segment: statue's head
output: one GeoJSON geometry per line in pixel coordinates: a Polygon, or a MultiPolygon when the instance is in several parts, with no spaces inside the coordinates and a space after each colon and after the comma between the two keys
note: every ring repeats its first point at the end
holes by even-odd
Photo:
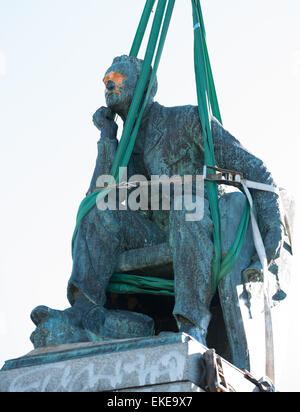
{"type": "MultiPolygon", "coordinates": [[[[124,113],[128,112],[138,81],[142,69],[143,61],[134,57],[123,55],[114,59],[112,64],[106,73],[103,80],[106,87],[105,94],[106,102],[107,106],[117,113],[124,113]]],[[[157,90],[157,79],[155,79],[150,95],[149,102],[152,102],[157,90]]]]}

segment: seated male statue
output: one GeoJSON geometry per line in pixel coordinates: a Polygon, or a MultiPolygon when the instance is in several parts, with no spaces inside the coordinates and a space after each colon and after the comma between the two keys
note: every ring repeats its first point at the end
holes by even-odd
{"type": "MultiPolygon", "coordinates": [[[[176,320],[179,331],[187,333],[205,345],[207,330],[211,318],[210,306],[213,295],[211,268],[214,251],[212,235],[213,226],[207,198],[205,193],[204,217],[198,221],[190,221],[185,218],[186,209],[176,211],[174,207],[166,212],[119,210],[108,210],[102,211],[96,206],[82,219],[74,245],[72,272],[68,287],[68,297],[71,307],[63,311],[54,310],[43,306],[36,308],[32,313],[32,319],[37,326],[47,321],[60,322],[68,328],[87,329],[89,324],[97,325],[97,311],[91,309],[99,308],[99,316],[105,316],[106,292],[111,277],[115,270],[118,256],[124,251],[169,242],[173,255],[175,302],[173,314],[176,320]],[[89,322],[88,318],[92,312],[95,322],[89,322]]],[[[128,177],[135,175],[144,175],[149,181],[151,176],[203,175],[204,151],[203,134],[197,106],[165,107],[154,101],[154,97],[157,91],[157,81],[154,82],[128,167],[128,177]]],[[[97,178],[102,175],[109,175],[118,146],[117,133],[118,127],[114,120],[114,114],[118,114],[125,123],[142,67],[142,61],[134,57],[122,56],[116,58],[104,76],[106,107],[100,108],[95,114],[93,120],[101,135],[98,145],[98,155],[94,172],[89,189],[89,193],[97,189],[97,178]]],[[[270,185],[275,185],[272,177],[263,162],[247,151],[216,119],[212,118],[211,122],[216,162],[218,167],[243,173],[246,179],[270,185]]],[[[252,190],[259,226],[265,246],[269,266],[275,266],[283,244],[284,228],[279,199],[276,193],[252,190]]],[[[253,256],[251,267],[260,268],[257,256],[253,256]]],[[[58,339],[58,343],[68,343],[68,336],[64,339],[58,339]]],[[[97,331],[94,326],[92,333],[101,335],[101,330],[97,331]]],[[[45,335],[44,344],[48,342],[45,335]]],[[[79,333],[78,342],[82,338],[79,333]]]]}

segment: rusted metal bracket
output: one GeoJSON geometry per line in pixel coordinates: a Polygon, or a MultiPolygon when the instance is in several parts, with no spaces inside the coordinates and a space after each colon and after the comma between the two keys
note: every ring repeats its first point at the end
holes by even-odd
{"type": "Polygon", "coordinates": [[[203,356],[206,366],[206,387],[205,389],[209,392],[221,393],[222,392],[236,392],[227,382],[224,373],[222,361],[221,357],[217,355],[214,349],[210,349],[205,352],[203,356]]]}
{"type": "MultiPolygon", "coordinates": [[[[236,386],[239,385],[235,379],[235,387],[232,386],[232,382],[229,381],[232,380],[233,376],[225,376],[222,358],[216,354],[215,349],[209,349],[203,354],[203,358],[205,366],[205,379],[203,383],[203,388],[208,392],[220,393],[239,392],[242,387],[243,389],[242,381],[240,387],[236,386]]],[[[269,393],[276,392],[275,388],[272,382],[269,378],[265,377],[259,380],[258,380],[247,371],[238,369],[241,379],[246,379],[258,388],[253,392],[265,392],[269,393]]],[[[226,369],[228,373],[228,368],[226,368],[226,369]]]]}
{"type": "Polygon", "coordinates": [[[241,183],[241,182],[244,178],[243,173],[235,171],[223,169],[215,167],[205,165],[203,170],[203,174],[204,180],[211,181],[213,181],[220,184],[227,184],[239,187],[241,183]],[[210,169],[215,171],[218,173],[207,173],[208,169],[210,169]]]}

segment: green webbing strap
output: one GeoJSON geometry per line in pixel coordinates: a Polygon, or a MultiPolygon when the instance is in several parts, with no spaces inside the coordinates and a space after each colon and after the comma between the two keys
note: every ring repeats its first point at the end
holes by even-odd
{"type": "MultiPolygon", "coordinates": [[[[201,14],[200,3],[196,0],[192,0],[194,32],[194,58],[199,114],[203,130],[205,163],[208,166],[215,166],[215,160],[211,126],[210,117],[211,104],[209,98],[208,74],[207,63],[205,57],[205,33],[201,14]]],[[[216,280],[220,272],[221,264],[221,241],[220,218],[218,204],[218,191],[217,184],[213,182],[206,182],[206,186],[210,207],[211,214],[213,222],[214,256],[212,264],[213,290],[216,290],[216,280]]],[[[213,174],[216,172],[212,170],[213,174]]]]}
{"type": "MultiPolygon", "coordinates": [[[[119,178],[119,168],[127,166],[130,159],[133,148],[147,100],[157,71],[172,13],[174,6],[175,0],[169,0],[162,30],[150,81],[147,93],[143,101],[151,70],[152,63],[158,40],[167,3],[167,0],[159,0],[153,22],[148,44],[140,77],[137,85],[132,103],[126,121],[110,174],[114,177],[118,184],[119,178]]],[[[90,194],[82,201],[77,214],[76,225],[73,235],[72,242],[72,253],[75,240],[81,220],[96,204],[97,200],[104,197],[109,193],[109,188],[100,192],[95,192],[90,194]]],[[[136,55],[143,39],[146,27],[146,18],[149,19],[153,4],[153,0],[148,0],[144,9],[142,17],[142,22],[139,26],[131,52],[136,55]]]]}
{"type": "Polygon", "coordinates": [[[158,278],[141,276],[126,274],[114,274],[111,278],[107,291],[109,292],[121,294],[148,294],[163,295],[174,296],[174,281],[158,278]]]}
{"type": "Polygon", "coordinates": [[[119,168],[127,166],[129,162],[138,132],[144,111],[146,107],[159,64],[163,49],[168,29],[174,6],[175,0],[169,0],[168,7],[165,16],[163,27],[161,32],[159,44],[157,48],[156,56],[150,80],[149,79],[154,54],[157,44],[167,0],[159,0],[145,56],[141,74],[137,86],[135,93],[126,122],[123,133],[113,164],[111,173],[117,183],[119,178],[119,168]],[[142,100],[149,80],[149,83],[146,95],[143,101],[142,100]],[[142,102],[142,106],[139,113],[139,109],[142,102]]]}
{"type": "Polygon", "coordinates": [[[174,7],[175,0],[169,0],[168,6],[166,10],[164,22],[161,32],[160,39],[157,49],[156,56],[153,66],[153,68],[148,87],[146,95],[142,106],[137,120],[132,134],[126,150],[122,164],[123,165],[127,166],[129,162],[134,146],[137,136],[142,119],[143,113],[146,108],[151,91],[152,87],[154,83],[162,54],[170,22],[174,7]]]}
{"type": "Polygon", "coordinates": [[[246,201],[245,207],[236,235],[235,239],[230,249],[227,253],[221,264],[221,268],[217,278],[215,281],[216,287],[222,279],[232,270],[240,254],[250,219],[250,207],[248,202],[246,201]]]}
{"type": "Polygon", "coordinates": [[[206,64],[207,73],[208,81],[208,92],[209,100],[212,110],[213,115],[218,119],[221,124],[222,120],[219,107],[216,91],[213,77],[207,45],[206,38],[206,34],[203,16],[200,3],[199,4],[199,15],[200,19],[199,23],[201,24],[201,35],[203,40],[204,56],[206,64]]]}
{"type": "Polygon", "coordinates": [[[138,54],[142,43],[149,20],[152,10],[156,0],[147,0],[140,21],[130,52],[130,56],[138,57],[137,56],[138,54]]]}
{"type": "MultiPolygon", "coordinates": [[[[216,92],[210,62],[207,48],[204,22],[201,7],[199,0],[192,0],[194,31],[195,74],[196,78],[197,91],[199,114],[203,130],[205,154],[205,164],[212,167],[216,166],[210,118],[212,114],[222,123],[216,92]]],[[[221,279],[234,267],[242,247],[244,238],[246,233],[250,217],[250,213],[249,204],[247,203],[234,241],[230,249],[222,262],[221,237],[220,218],[218,200],[218,191],[216,183],[207,181],[206,185],[212,219],[214,226],[213,232],[214,244],[214,256],[212,266],[212,287],[215,292],[221,279]]],[[[215,170],[211,169],[211,172],[215,174],[215,170]]]]}
{"type": "Polygon", "coordinates": [[[151,66],[162,22],[164,11],[166,6],[167,0],[159,0],[154,19],[146,52],[142,69],[128,115],[126,121],[123,132],[113,164],[111,174],[118,182],[119,167],[127,167],[126,160],[128,157],[128,150],[127,152],[128,145],[132,136],[132,132],[137,118],[147,84],[148,83],[151,70],[151,66]]]}

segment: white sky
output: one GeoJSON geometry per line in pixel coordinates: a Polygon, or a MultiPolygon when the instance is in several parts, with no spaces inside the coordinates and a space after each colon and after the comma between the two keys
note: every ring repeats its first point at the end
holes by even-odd
{"type": "MultiPolygon", "coordinates": [[[[28,336],[35,329],[28,316],[35,306],[42,304],[59,309],[67,308],[66,287],[71,271],[71,239],[78,207],[89,185],[95,161],[98,133],[91,120],[96,109],[105,104],[101,79],[115,55],[128,54],[144,4],[143,0],[0,0],[0,137],[1,141],[0,170],[1,182],[0,247],[0,368],[5,360],[23,355],[33,349],[28,336]]],[[[300,4],[299,0],[202,0],[209,49],[224,125],[251,151],[264,160],[272,171],[278,184],[290,190],[298,198],[299,131],[298,120],[300,108],[300,4]]],[[[158,74],[159,86],[158,101],[165,105],[196,104],[196,98],[193,65],[193,36],[190,0],[177,0],[165,49],[158,74]]],[[[295,302],[291,322],[287,353],[289,361],[283,375],[283,388],[300,391],[300,385],[296,380],[298,365],[291,366],[292,353],[296,355],[299,337],[298,307],[295,302]]],[[[293,289],[291,301],[297,302],[298,279],[293,289]]]]}

